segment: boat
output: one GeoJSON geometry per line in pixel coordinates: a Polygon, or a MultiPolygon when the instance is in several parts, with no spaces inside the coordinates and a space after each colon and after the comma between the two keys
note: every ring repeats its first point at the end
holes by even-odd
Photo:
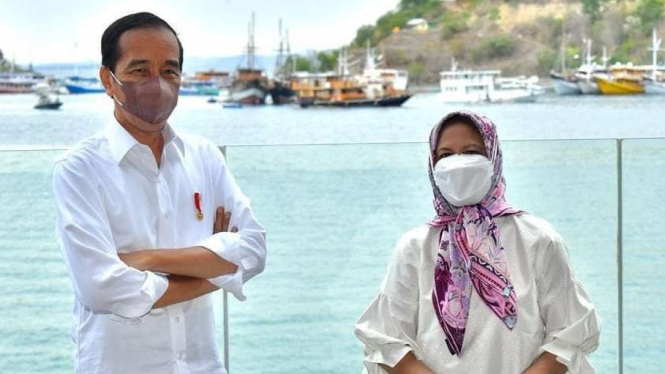
{"type": "Polygon", "coordinates": [[[596,95],[601,94],[596,81],[596,77],[605,79],[609,79],[609,72],[607,69],[608,58],[606,49],[604,46],[603,49],[602,66],[597,65],[594,61],[595,57],[591,55],[591,50],[592,40],[585,40],[586,50],[585,63],[576,70],[575,75],[578,86],[582,94],[589,95],[596,95]]]}
{"type": "Polygon", "coordinates": [[[269,93],[273,104],[278,105],[287,104],[296,102],[296,91],[290,88],[290,84],[288,81],[284,82],[285,81],[275,79],[272,83],[269,93]]]}
{"type": "Polygon", "coordinates": [[[342,49],[340,53],[337,72],[316,73],[298,72],[293,74],[291,87],[296,93],[299,105],[304,108],[312,106],[331,107],[399,107],[412,97],[410,93],[396,91],[390,82],[384,82],[379,85],[370,85],[362,78],[350,75],[346,55],[346,49],[342,49]]]}
{"type": "Polygon", "coordinates": [[[263,70],[259,69],[255,67],[255,53],[256,47],[254,43],[255,16],[252,12],[252,19],[249,25],[249,30],[247,50],[247,67],[237,69],[233,77],[233,81],[229,89],[229,101],[249,105],[261,105],[265,104],[265,100],[268,93],[268,83],[267,79],[263,74],[263,70]]]}
{"type": "Polygon", "coordinates": [[[645,89],[643,76],[644,68],[636,67],[629,63],[624,65],[618,63],[610,67],[610,77],[606,78],[596,77],[596,81],[599,89],[603,95],[624,95],[641,94],[645,93],[645,89]]]}
{"type": "MultiPolygon", "coordinates": [[[[365,92],[369,100],[383,97],[401,97],[410,96],[407,91],[408,89],[408,72],[404,70],[393,69],[385,67],[378,67],[377,60],[371,49],[368,40],[366,48],[366,62],[362,74],[359,78],[359,83],[365,86],[365,92]]],[[[394,100],[389,100],[386,102],[391,102],[394,100]]]]}
{"type": "Polygon", "coordinates": [[[62,102],[60,101],[58,97],[53,98],[48,95],[40,95],[39,98],[38,103],[33,107],[36,109],[49,109],[54,110],[58,109],[62,106],[62,102]]]}
{"type": "Polygon", "coordinates": [[[645,93],[652,95],[665,95],[665,80],[654,80],[650,77],[645,77],[644,82],[645,89],[645,93]]]}
{"type": "Polygon", "coordinates": [[[54,96],[50,94],[51,88],[46,82],[41,82],[36,87],[36,91],[39,98],[37,103],[34,107],[35,109],[46,110],[54,110],[58,109],[62,106],[62,102],[59,100],[58,95],[54,96]]]}
{"type": "MultiPolygon", "coordinates": [[[[550,73],[550,77],[553,83],[555,93],[558,95],[576,95],[583,94],[578,84],[578,81],[574,74],[570,74],[567,69],[566,63],[567,55],[567,46],[569,35],[565,33],[561,38],[561,41],[558,59],[561,65],[559,72],[551,71],[550,73]]],[[[565,30],[567,18],[564,18],[563,30],[565,30]]]]}
{"type": "Polygon", "coordinates": [[[279,105],[292,103],[296,102],[296,91],[291,88],[291,75],[295,67],[295,63],[290,52],[290,44],[288,36],[288,30],[286,30],[286,37],[282,36],[282,21],[280,18],[279,23],[279,43],[278,54],[275,63],[275,74],[269,88],[270,97],[274,105],[279,105]]]}
{"type": "Polygon", "coordinates": [[[545,91],[538,84],[538,77],[522,77],[501,78],[501,70],[457,70],[457,64],[453,59],[451,70],[440,72],[440,91],[439,98],[446,102],[467,103],[490,102],[533,102],[545,91]]]}
{"type": "Polygon", "coordinates": [[[554,85],[554,90],[557,95],[578,95],[582,93],[582,91],[578,84],[578,80],[574,77],[566,77],[565,75],[551,71],[550,76],[552,80],[554,85]]]}
{"type": "Polygon", "coordinates": [[[105,87],[102,84],[97,78],[86,78],[78,76],[73,76],[65,79],[65,86],[70,94],[83,94],[102,93],[106,91],[105,87]]]}
{"type": "Polygon", "coordinates": [[[403,95],[396,97],[390,97],[374,99],[358,99],[336,100],[304,100],[299,103],[302,108],[306,108],[310,106],[333,107],[399,107],[412,97],[410,95],[403,95]]]}
{"type": "Polygon", "coordinates": [[[0,94],[8,93],[10,94],[31,93],[35,92],[37,84],[41,82],[45,79],[42,75],[34,73],[11,73],[0,73],[0,94]]]}
{"type": "Polygon", "coordinates": [[[185,76],[183,78],[180,87],[180,94],[186,96],[218,96],[221,90],[226,89],[231,86],[231,77],[229,72],[212,70],[196,72],[195,76],[192,78],[185,76]]]}

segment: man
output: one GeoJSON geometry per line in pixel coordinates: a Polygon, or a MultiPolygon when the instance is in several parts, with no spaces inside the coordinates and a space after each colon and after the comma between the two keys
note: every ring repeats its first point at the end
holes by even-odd
{"type": "Polygon", "coordinates": [[[57,206],[56,234],[75,290],[72,337],[76,346],[75,363],[77,373],[161,374],[166,373],[225,373],[215,342],[212,292],[222,287],[244,301],[242,285],[263,270],[266,256],[265,231],[253,216],[248,199],[242,194],[218,149],[203,138],[177,135],[166,121],[177,104],[183,58],[183,48],[175,32],[165,21],[150,13],[137,13],[116,20],[102,35],[102,66],[99,73],[108,95],[114,102],[114,116],[105,130],[82,141],[66,153],[55,165],[53,182],[57,206]]]}

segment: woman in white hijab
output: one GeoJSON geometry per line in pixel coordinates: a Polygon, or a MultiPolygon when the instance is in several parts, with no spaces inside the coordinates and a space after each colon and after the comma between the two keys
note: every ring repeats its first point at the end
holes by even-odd
{"type": "Polygon", "coordinates": [[[428,224],[407,232],[398,242],[379,294],[358,321],[355,333],[365,346],[365,367],[370,374],[388,373],[393,374],[469,373],[476,374],[548,374],[552,373],[595,374],[586,357],[598,347],[600,324],[593,305],[580,282],[575,278],[564,241],[547,222],[512,207],[504,199],[505,184],[502,174],[502,153],[495,126],[488,118],[469,112],[453,112],[442,119],[433,129],[430,138],[429,175],[433,190],[436,215],[428,224]]]}

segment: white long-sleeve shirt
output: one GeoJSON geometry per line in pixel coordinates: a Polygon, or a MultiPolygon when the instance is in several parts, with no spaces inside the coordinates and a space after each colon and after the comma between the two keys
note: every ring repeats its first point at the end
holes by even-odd
{"type": "Polygon", "coordinates": [[[148,146],[139,143],[113,118],[105,130],[82,141],[62,156],[54,166],[53,186],[57,208],[56,236],[69,272],[75,294],[71,335],[75,346],[75,373],[165,374],[225,373],[218,354],[211,294],[163,308],[152,309],[153,305],[166,291],[169,281],[164,275],[130,268],[119,259],[118,254],[149,249],[185,248],[199,244],[238,266],[237,272],[208,280],[244,301],[242,285],[263,270],[266,257],[265,230],[253,216],[248,199],[239,188],[225,163],[224,157],[214,145],[200,137],[177,136],[168,124],[163,131],[164,147],[160,168],[148,146]],[[232,213],[230,227],[237,227],[239,231],[213,234],[216,207],[222,206],[232,213]],[[198,220],[194,196],[198,192],[201,197],[202,220],[198,220]]]}
{"type": "Polygon", "coordinates": [[[600,323],[590,299],[573,273],[566,248],[562,239],[547,222],[526,214],[495,218],[511,271],[510,279],[516,291],[518,303],[517,324],[511,332],[473,290],[463,347],[460,356],[452,356],[446,345],[444,334],[435,314],[432,303],[433,273],[439,246],[438,240],[440,230],[424,226],[407,232],[398,242],[379,293],[356,324],[356,334],[365,346],[365,368],[371,374],[386,373],[378,364],[394,367],[409,351],[436,373],[519,374],[531,365],[545,350],[555,355],[558,361],[566,365],[570,374],[594,374],[594,370],[587,360],[587,355],[597,348],[600,331],[600,323]]]}

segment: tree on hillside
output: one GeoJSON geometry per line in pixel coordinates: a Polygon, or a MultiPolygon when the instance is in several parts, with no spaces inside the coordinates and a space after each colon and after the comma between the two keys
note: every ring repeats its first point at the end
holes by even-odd
{"type": "Polygon", "coordinates": [[[375,26],[371,25],[365,25],[360,27],[357,31],[356,36],[351,45],[354,47],[363,47],[369,39],[371,45],[375,45],[374,38],[375,30],[375,26]]]}
{"type": "Polygon", "coordinates": [[[0,62],[4,60],[4,56],[2,52],[2,50],[0,50],[0,62]]]}
{"type": "Polygon", "coordinates": [[[606,0],[582,0],[583,10],[584,13],[589,16],[592,24],[596,22],[601,19],[602,15],[601,10],[602,5],[606,0]]]}
{"type": "Polygon", "coordinates": [[[318,69],[320,72],[332,71],[335,69],[336,63],[339,56],[339,51],[335,50],[330,53],[322,52],[317,53],[317,59],[319,64],[318,69]]]}
{"type": "Polygon", "coordinates": [[[640,0],[639,4],[636,9],[635,14],[641,21],[642,28],[645,33],[649,33],[654,26],[655,28],[663,18],[663,11],[665,3],[665,0],[640,0]]]}

